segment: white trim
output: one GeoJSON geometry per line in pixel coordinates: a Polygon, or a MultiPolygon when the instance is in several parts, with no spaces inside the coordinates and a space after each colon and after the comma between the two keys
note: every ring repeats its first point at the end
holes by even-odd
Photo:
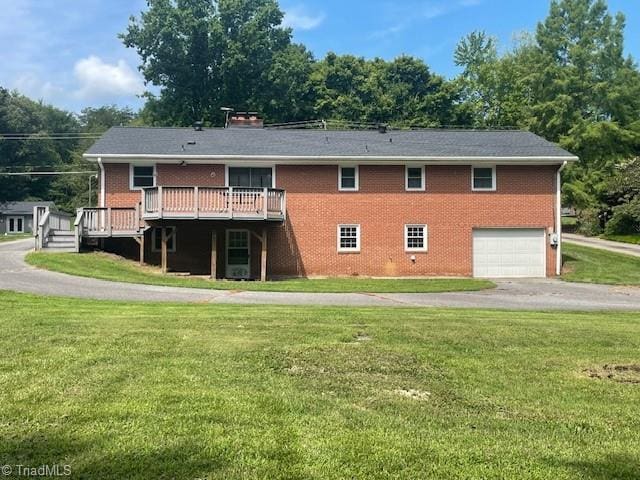
{"type": "MultiPolygon", "coordinates": [[[[247,229],[225,229],[225,277],[229,278],[238,279],[251,279],[251,244],[252,238],[251,231],[247,229]],[[242,232],[246,233],[247,237],[247,248],[248,254],[247,273],[247,277],[232,277],[228,275],[229,267],[229,251],[230,247],[229,234],[233,232],[242,232]]],[[[235,247],[233,248],[239,249],[239,247],[235,247]]]]}
{"type": "Polygon", "coordinates": [[[104,165],[103,166],[102,158],[98,157],[100,158],[97,159],[100,171],[100,195],[99,204],[100,208],[105,208],[106,204],[106,193],[105,189],[106,185],[106,181],[104,165]]]}
{"type": "Polygon", "coordinates": [[[177,248],[177,237],[176,232],[177,230],[175,226],[167,226],[165,227],[152,227],[151,232],[151,251],[154,253],[158,253],[163,250],[155,248],[155,244],[157,235],[156,232],[160,229],[165,228],[172,231],[172,233],[167,232],[167,241],[173,237],[173,248],[167,247],[167,253],[175,253],[177,248]]]}
{"type": "Polygon", "coordinates": [[[567,165],[566,160],[559,168],[557,172],[556,185],[556,233],[558,236],[558,242],[556,250],[556,275],[561,275],[562,271],[562,218],[561,181],[561,173],[567,165]]]}
{"type": "Polygon", "coordinates": [[[134,167],[153,167],[153,184],[149,187],[153,187],[157,186],[157,167],[155,163],[152,164],[148,163],[129,163],[129,191],[139,191],[145,188],[150,188],[148,187],[134,187],[134,167]]]}
{"type": "Polygon", "coordinates": [[[428,226],[425,224],[404,224],[404,246],[405,252],[413,252],[411,253],[420,252],[428,252],[428,226]],[[408,232],[409,228],[423,228],[423,248],[408,248],[408,232]]]}
{"type": "Polygon", "coordinates": [[[337,224],[337,251],[340,253],[359,253],[361,249],[361,228],[360,224],[337,224]],[[345,248],[341,247],[341,228],[356,228],[356,248],[345,248]]]}
{"type": "Polygon", "coordinates": [[[479,192],[485,192],[496,191],[497,187],[496,165],[471,165],[471,187],[472,191],[479,192]],[[474,171],[476,168],[483,169],[492,168],[492,188],[475,188],[474,183],[474,171]]]}
{"type": "Polygon", "coordinates": [[[6,218],[6,232],[9,234],[25,233],[25,217],[22,215],[7,215],[6,218]],[[10,222],[11,219],[15,220],[14,221],[14,225],[17,225],[17,220],[20,219],[21,221],[21,227],[23,227],[19,230],[9,230],[10,222]]]}
{"type": "Polygon", "coordinates": [[[426,191],[426,183],[425,166],[423,165],[419,166],[409,165],[405,165],[405,191],[426,191]],[[415,169],[420,168],[421,172],[421,188],[409,188],[409,177],[408,173],[410,168],[415,169]]]}
{"type": "Polygon", "coordinates": [[[472,163],[513,164],[535,165],[540,164],[560,164],[566,161],[578,161],[579,157],[573,156],[497,156],[493,157],[481,156],[324,156],[320,155],[316,156],[257,155],[252,156],[244,155],[183,155],[175,154],[171,155],[161,154],[88,154],[84,153],[83,157],[89,159],[101,158],[120,163],[128,163],[134,161],[160,161],[160,163],[179,163],[184,160],[190,160],[194,163],[209,163],[214,160],[218,163],[267,162],[276,163],[313,164],[355,162],[359,164],[399,164],[414,163],[451,165],[460,164],[467,165],[472,163]]]}
{"type": "Polygon", "coordinates": [[[272,172],[272,186],[269,188],[276,188],[276,164],[261,164],[257,163],[251,164],[244,164],[240,165],[236,164],[230,164],[224,164],[225,170],[225,187],[229,187],[229,167],[236,168],[271,168],[272,172]]]}
{"type": "Polygon", "coordinates": [[[338,190],[345,192],[354,192],[359,191],[359,165],[343,164],[345,165],[338,165],[338,190]],[[355,188],[342,188],[342,168],[353,168],[354,170],[355,180],[354,178],[355,188]]]}

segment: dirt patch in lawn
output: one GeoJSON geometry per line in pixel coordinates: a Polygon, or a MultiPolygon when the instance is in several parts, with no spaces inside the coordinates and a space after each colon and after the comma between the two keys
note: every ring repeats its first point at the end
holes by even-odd
{"type": "Polygon", "coordinates": [[[609,380],[621,383],[627,383],[640,384],[640,364],[632,364],[628,365],[605,365],[599,368],[584,370],[590,378],[609,380]]]}

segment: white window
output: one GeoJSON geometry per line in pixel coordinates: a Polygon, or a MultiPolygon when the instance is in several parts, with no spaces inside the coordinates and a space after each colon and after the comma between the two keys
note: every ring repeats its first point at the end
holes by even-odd
{"type": "Polygon", "coordinates": [[[8,233],[24,233],[24,216],[8,216],[7,219],[7,229],[8,233]]]}
{"type": "Polygon", "coordinates": [[[425,167],[423,166],[415,167],[407,166],[405,170],[405,187],[407,191],[425,191],[425,167]]]}
{"type": "Polygon", "coordinates": [[[496,169],[494,165],[489,167],[472,167],[472,191],[496,191],[496,169]]]}
{"type": "Polygon", "coordinates": [[[339,179],[338,186],[340,191],[357,191],[359,188],[359,170],[358,166],[339,166],[339,179]]]}
{"type": "Polygon", "coordinates": [[[274,188],[274,183],[273,167],[227,167],[227,186],[235,187],[268,188],[274,188]]]}
{"type": "MultiPolygon", "coordinates": [[[[162,252],[162,227],[154,227],[152,230],[152,252],[162,252]]],[[[167,252],[172,252],[172,253],[176,251],[176,231],[175,227],[163,227],[166,228],[167,242],[167,252]]]]}
{"type": "Polygon", "coordinates": [[[427,225],[405,225],[405,250],[408,252],[426,252],[428,248],[427,237],[427,225]]]}
{"type": "Polygon", "coordinates": [[[140,189],[146,187],[154,187],[156,183],[155,180],[156,176],[156,172],[155,165],[140,166],[136,165],[131,165],[130,172],[130,190],[140,189]]]}
{"type": "Polygon", "coordinates": [[[338,225],[337,233],[338,237],[338,243],[337,247],[339,252],[360,252],[360,225],[338,225]]]}

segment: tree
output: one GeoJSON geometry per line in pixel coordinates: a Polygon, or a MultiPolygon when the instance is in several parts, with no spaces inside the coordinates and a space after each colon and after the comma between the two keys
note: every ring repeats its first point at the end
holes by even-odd
{"type": "Polygon", "coordinates": [[[127,30],[121,37],[127,47],[135,48],[142,60],[141,71],[146,81],[161,87],[159,96],[146,93],[148,100],[141,117],[152,124],[173,125],[190,125],[195,121],[205,120],[208,124],[221,124],[220,107],[227,106],[240,110],[257,110],[267,115],[269,121],[283,121],[299,118],[311,109],[307,104],[307,81],[312,59],[304,46],[291,44],[291,29],[281,27],[283,14],[274,0],[148,0],[148,10],[141,14],[139,20],[132,16],[127,30]],[[287,75],[289,85],[281,75],[287,75]]]}

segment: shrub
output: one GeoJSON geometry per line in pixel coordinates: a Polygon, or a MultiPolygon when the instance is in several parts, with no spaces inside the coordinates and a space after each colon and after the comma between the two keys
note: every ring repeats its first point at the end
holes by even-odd
{"type": "Polygon", "coordinates": [[[596,236],[601,234],[602,232],[599,215],[599,210],[595,209],[587,209],[580,211],[577,217],[577,224],[576,231],[582,235],[591,236],[596,236]]]}
{"type": "Polygon", "coordinates": [[[605,230],[606,235],[619,235],[640,233],[640,198],[636,197],[631,201],[613,208],[613,216],[607,223],[605,230]]]}

